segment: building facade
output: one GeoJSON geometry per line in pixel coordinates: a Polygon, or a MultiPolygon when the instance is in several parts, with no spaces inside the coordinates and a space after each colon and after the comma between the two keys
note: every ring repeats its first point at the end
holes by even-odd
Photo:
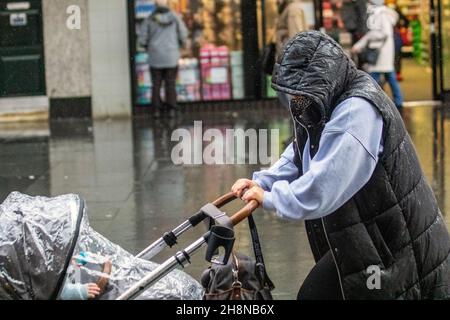
{"type": "Polygon", "coordinates": [[[25,118],[30,114],[32,119],[51,117],[93,117],[98,118],[131,116],[131,99],[128,36],[128,15],[127,0],[55,0],[5,1],[1,0],[0,5],[0,92],[0,113],[7,119],[10,114],[15,120],[20,112],[25,118]]]}
{"type": "MultiPolygon", "coordinates": [[[[22,118],[39,119],[66,117],[91,117],[95,118],[128,117],[139,111],[151,108],[151,86],[146,53],[137,40],[142,22],[154,9],[154,0],[0,0],[0,116],[5,119],[17,119],[17,114],[21,114],[22,118]]],[[[270,78],[262,74],[258,65],[260,50],[270,39],[277,17],[277,0],[257,0],[253,1],[233,0],[172,0],[171,6],[184,20],[189,30],[189,39],[181,58],[177,84],[178,99],[182,103],[196,103],[268,98],[275,96],[270,89],[270,78]]],[[[405,54],[411,53],[415,58],[418,66],[424,67],[422,74],[430,73],[430,99],[444,99],[450,91],[450,0],[388,0],[389,4],[396,5],[412,19],[411,28],[403,30],[407,43],[404,47],[405,54]]],[[[345,0],[304,0],[305,11],[312,28],[320,28],[334,37],[345,47],[349,39],[341,13],[345,0]]]]}

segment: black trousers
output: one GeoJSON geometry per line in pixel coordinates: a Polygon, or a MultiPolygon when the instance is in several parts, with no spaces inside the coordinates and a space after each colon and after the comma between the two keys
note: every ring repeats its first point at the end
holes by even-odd
{"type": "Polygon", "coordinates": [[[343,300],[339,279],[335,264],[332,256],[329,251],[325,256],[321,258],[313,268],[304,281],[298,293],[297,300],[343,300]]]}
{"type": "Polygon", "coordinates": [[[402,61],[402,59],[401,52],[396,52],[395,55],[394,63],[395,65],[395,69],[396,73],[401,73],[402,61]]]}
{"type": "Polygon", "coordinates": [[[170,108],[177,108],[176,80],[178,67],[173,68],[165,68],[161,69],[157,68],[151,68],[151,74],[153,87],[152,90],[152,105],[162,111],[162,102],[160,94],[163,81],[165,86],[166,105],[170,108]]]}

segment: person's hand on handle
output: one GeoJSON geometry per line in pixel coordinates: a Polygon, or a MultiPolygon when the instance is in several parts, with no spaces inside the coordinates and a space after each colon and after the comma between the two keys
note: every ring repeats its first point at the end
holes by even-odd
{"type": "Polygon", "coordinates": [[[86,285],[87,292],[88,294],[88,298],[91,299],[95,299],[100,293],[100,288],[96,285],[98,284],[92,283],[90,283],[86,285]]]}
{"type": "Polygon", "coordinates": [[[250,189],[254,187],[254,186],[258,186],[254,181],[247,179],[240,179],[235,182],[236,183],[232,186],[231,190],[235,195],[237,197],[241,199],[246,189],[250,189]]]}
{"type": "Polygon", "coordinates": [[[243,200],[248,203],[249,202],[253,200],[257,201],[261,206],[263,204],[264,196],[264,190],[256,184],[254,186],[246,191],[245,192],[242,197],[242,201],[243,200]]]}

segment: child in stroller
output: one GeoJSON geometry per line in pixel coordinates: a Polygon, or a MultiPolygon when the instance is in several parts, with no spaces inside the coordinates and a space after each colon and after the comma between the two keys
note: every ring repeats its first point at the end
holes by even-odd
{"type": "MultiPolygon", "coordinates": [[[[159,265],[134,256],[98,233],[90,227],[83,200],[78,195],[67,195],[54,198],[32,197],[14,192],[0,206],[0,299],[31,300],[66,299],[97,299],[108,300],[115,299],[159,265]]],[[[178,270],[174,270],[140,295],[139,299],[182,299],[193,300],[202,299],[203,289],[199,283],[188,275],[178,270]]]]}
{"type": "Polygon", "coordinates": [[[70,273],[68,270],[68,277],[73,279],[73,282],[68,281],[61,292],[60,298],[63,300],[81,300],[96,299],[104,292],[108,282],[108,278],[112,269],[112,263],[106,258],[102,257],[86,252],[81,252],[77,257],[73,257],[71,260],[70,273]],[[84,270],[94,270],[101,273],[96,282],[92,277],[89,277],[89,273],[84,272],[84,270]]]}

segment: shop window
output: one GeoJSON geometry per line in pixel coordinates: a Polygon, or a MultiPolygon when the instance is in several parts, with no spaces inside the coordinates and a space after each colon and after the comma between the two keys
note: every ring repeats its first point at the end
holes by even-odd
{"type": "MultiPolygon", "coordinates": [[[[260,51],[266,43],[276,42],[277,38],[277,27],[279,20],[279,0],[257,0],[258,23],[259,25],[258,32],[260,51]]],[[[316,22],[316,15],[314,1],[310,0],[302,0],[302,9],[309,29],[314,29],[316,22]]],[[[263,96],[267,98],[273,98],[277,96],[276,92],[271,88],[271,75],[263,74],[264,88],[263,96]]]]}
{"type": "MultiPolygon", "coordinates": [[[[179,102],[209,101],[241,99],[245,98],[244,83],[241,20],[241,0],[224,0],[220,1],[198,0],[180,0],[171,2],[171,8],[182,17],[189,31],[189,35],[186,47],[182,51],[182,57],[179,62],[179,68],[177,80],[177,93],[179,102]]],[[[137,81],[136,104],[141,105],[151,104],[151,89],[152,85],[149,71],[148,56],[145,50],[137,44],[135,60],[135,65],[137,81]]],[[[136,37],[139,36],[140,26],[145,19],[152,14],[155,9],[154,0],[135,0],[136,37]]]]}

